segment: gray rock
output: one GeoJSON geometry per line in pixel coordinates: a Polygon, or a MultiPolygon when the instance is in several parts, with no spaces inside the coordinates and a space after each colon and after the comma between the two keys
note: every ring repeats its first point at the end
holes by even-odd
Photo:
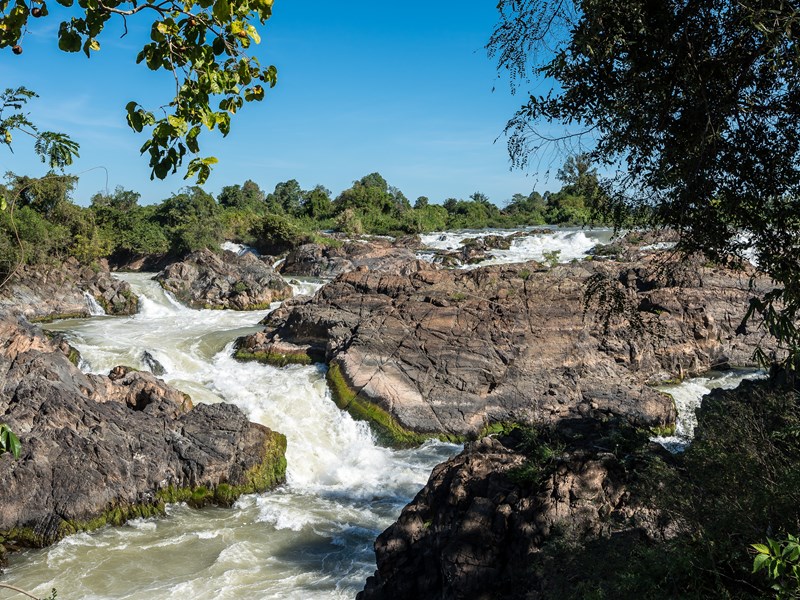
{"type": "Polygon", "coordinates": [[[5,544],[42,546],[55,542],[66,534],[108,523],[119,524],[128,517],[158,513],[166,501],[186,500],[198,505],[208,502],[230,503],[238,494],[265,490],[283,480],[285,437],[248,420],[238,408],[228,404],[200,405],[193,409],[189,397],[150,374],[118,366],[107,376],[83,374],[70,362],[64,352],[36,328],[9,317],[0,317],[0,418],[19,436],[23,451],[18,461],[7,454],[0,457],[0,534],[5,544]]]}
{"type": "Polygon", "coordinates": [[[138,309],[138,298],[132,293],[128,283],[112,277],[104,260],[95,268],[80,265],[74,258],[69,258],[58,267],[44,266],[23,266],[18,272],[0,291],[0,312],[9,312],[24,316],[30,320],[44,320],[66,317],[90,317],[85,293],[90,295],[109,314],[122,315],[135,314],[138,309]]]}
{"type": "Polygon", "coordinates": [[[292,289],[267,263],[250,253],[239,256],[231,252],[216,254],[208,250],[202,250],[191,254],[180,262],[171,264],[155,277],[163,288],[175,295],[178,300],[192,308],[208,308],[242,310],[250,310],[268,308],[271,302],[287,299],[292,295],[292,289]]]}
{"type": "MultiPolygon", "coordinates": [[[[730,365],[753,365],[752,353],[758,342],[771,343],[754,332],[744,336],[735,334],[751,295],[748,272],[715,268],[699,258],[663,265],[663,257],[652,256],[636,263],[585,262],[546,269],[535,262],[462,271],[422,270],[407,274],[363,272],[345,273],[307,299],[281,307],[268,317],[266,331],[239,342],[252,353],[268,352],[269,345],[279,342],[286,353],[286,343],[321,354],[341,372],[345,384],[364,401],[377,405],[408,431],[468,437],[477,435],[487,424],[500,422],[549,423],[574,417],[622,415],[639,426],[664,427],[674,422],[673,401],[647,384],[730,365]],[[600,302],[585,307],[585,293],[591,281],[599,292],[600,302]],[[622,316],[611,314],[612,301],[628,311],[622,316]]],[[[755,289],[769,285],[763,278],[754,280],[755,289]]]]}

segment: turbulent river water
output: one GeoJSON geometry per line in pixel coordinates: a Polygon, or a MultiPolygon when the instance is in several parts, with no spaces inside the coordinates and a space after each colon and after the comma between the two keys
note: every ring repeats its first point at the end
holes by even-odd
{"type": "MultiPolygon", "coordinates": [[[[194,510],[184,506],[169,506],[167,518],[132,521],[125,526],[72,536],[48,549],[13,555],[3,581],[46,595],[53,586],[63,599],[253,598],[353,598],[375,567],[372,543],[427,480],[432,468],[459,450],[458,446],[432,442],[416,450],[394,451],[376,445],[367,425],[353,420],[332,403],[321,367],[292,366],[281,369],[253,363],[239,363],[231,357],[232,340],[251,331],[267,311],[249,312],[191,310],[177,304],[146,274],[122,274],[141,298],[141,313],[131,318],[100,317],[59,323],[52,328],[67,332],[91,372],[106,372],[118,363],[144,368],[143,354],[146,350],[167,369],[163,378],[203,402],[229,401],[241,407],[253,419],[287,435],[288,484],[269,494],[245,496],[231,509],[194,510]]],[[[301,284],[299,291],[314,291],[314,284],[301,284]]]]}
{"type": "MultiPolygon", "coordinates": [[[[83,356],[85,370],[104,373],[120,363],[145,369],[145,350],[167,370],[163,378],[191,395],[196,402],[235,402],[253,419],[287,435],[287,484],[270,493],[243,497],[232,509],[193,509],[179,505],[169,506],[165,518],[132,521],[124,526],[71,536],[50,548],[13,555],[2,581],[45,595],[54,587],[64,600],[194,598],[237,599],[276,599],[353,598],[374,570],[373,541],[425,483],[433,467],[458,451],[461,447],[432,441],[414,450],[394,451],[376,445],[367,424],[356,422],[335,407],[326,386],[323,366],[291,366],[280,369],[254,363],[239,363],[231,357],[234,338],[258,330],[256,323],[269,311],[251,312],[192,310],[179,305],[145,274],[122,274],[140,298],[140,313],[132,317],[99,317],[55,323],[49,328],[64,331],[83,356]]],[[[547,249],[560,249],[562,261],[577,257],[608,234],[593,235],[567,231],[554,236],[523,238],[508,252],[495,255],[496,262],[535,258],[547,249]]],[[[700,396],[714,385],[735,386],[741,374],[720,379],[703,378],[670,389],[681,412],[678,436],[661,441],[679,448],[691,437],[693,410],[700,396]]],[[[295,285],[297,293],[312,293],[319,285],[309,282],[295,285]]],[[[430,241],[435,246],[453,242],[447,237],[430,241]]]]}

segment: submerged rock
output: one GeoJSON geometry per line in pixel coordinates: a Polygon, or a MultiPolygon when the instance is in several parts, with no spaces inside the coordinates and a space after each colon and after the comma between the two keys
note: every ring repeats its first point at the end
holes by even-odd
{"type": "Polygon", "coordinates": [[[138,307],[138,299],[132,292],[128,283],[112,277],[106,263],[102,261],[93,267],[81,265],[75,258],[68,258],[59,267],[41,265],[37,266],[23,266],[0,291],[0,312],[5,311],[21,315],[32,321],[42,321],[60,318],[87,317],[91,315],[91,309],[87,302],[87,294],[99,304],[107,314],[122,315],[136,314],[138,307]]]}
{"type": "Polygon", "coordinates": [[[118,366],[107,376],[82,374],[69,360],[65,353],[35,327],[8,317],[0,319],[0,419],[19,436],[23,452],[17,461],[9,455],[0,456],[0,538],[6,546],[46,546],[75,531],[92,529],[108,523],[119,524],[129,518],[163,512],[164,502],[186,501],[197,506],[212,502],[229,506],[239,494],[264,491],[284,481],[286,437],[248,420],[238,407],[226,404],[192,406],[190,398],[149,373],[118,366]]]}
{"type": "Polygon", "coordinates": [[[665,266],[655,256],[637,263],[585,262],[548,268],[535,262],[462,271],[422,270],[409,273],[354,272],[342,275],[310,297],[287,303],[267,317],[265,331],[238,342],[253,357],[266,357],[277,348],[282,356],[306,355],[306,360],[323,354],[330,366],[329,377],[337,403],[358,417],[370,420],[389,443],[414,444],[429,436],[463,439],[477,436],[493,423],[551,423],[565,418],[622,416],[640,427],[669,428],[676,414],[671,400],[647,384],[729,365],[750,365],[756,344],[765,341],[755,332],[737,337],[736,330],[749,302],[748,273],[717,268],[697,258],[665,266]],[[594,289],[596,303],[585,304],[586,289],[594,289]]]}
{"type": "Polygon", "coordinates": [[[192,308],[203,308],[245,310],[255,310],[268,308],[271,303],[289,298],[292,294],[292,289],[272,267],[251,253],[245,253],[239,256],[231,252],[224,252],[220,255],[207,250],[202,250],[191,254],[181,261],[170,265],[155,277],[163,288],[175,295],[178,300],[192,308]]]}

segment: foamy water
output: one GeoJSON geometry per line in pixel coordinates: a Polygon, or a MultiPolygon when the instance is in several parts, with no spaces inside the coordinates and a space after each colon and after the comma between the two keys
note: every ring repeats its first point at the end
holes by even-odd
{"type": "MultiPolygon", "coordinates": [[[[608,243],[614,234],[611,229],[553,229],[551,233],[533,233],[522,230],[488,230],[432,233],[420,236],[423,244],[432,250],[458,250],[465,240],[472,238],[483,238],[489,235],[508,236],[514,234],[519,234],[511,240],[511,246],[508,250],[497,249],[487,251],[487,259],[475,265],[465,265],[464,268],[473,268],[486,265],[515,263],[532,260],[547,261],[546,254],[553,257],[556,262],[564,263],[585,258],[596,245],[608,243]]],[[[429,260],[433,259],[432,252],[420,251],[420,257],[429,260]]]]}
{"type": "MultiPolygon", "coordinates": [[[[402,508],[422,488],[434,466],[460,450],[456,445],[429,442],[418,449],[396,451],[377,446],[369,427],[339,410],[331,400],[322,366],[291,366],[281,369],[255,363],[240,363],[230,357],[234,338],[261,329],[255,324],[270,311],[243,312],[188,309],[179,304],[145,274],[123,275],[139,296],[141,313],[132,317],[105,317],[60,322],[51,327],[65,332],[83,356],[87,371],[106,372],[118,363],[145,369],[145,350],[166,368],[165,379],[202,402],[228,401],[239,405],[251,418],[287,435],[287,484],[268,494],[243,496],[232,509],[211,508],[196,510],[180,505],[169,506],[165,518],[132,521],[124,526],[71,536],[47,549],[14,554],[2,581],[46,596],[54,586],[64,600],[196,598],[241,599],[352,599],[375,569],[372,545],[378,534],[396,519],[402,508]]],[[[727,374],[719,382],[703,377],[667,389],[676,399],[680,414],[675,442],[685,444],[693,432],[692,412],[702,394],[715,385],[734,386],[739,381],[727,374]]],[[[321,284],[309,280],[293,283],[296,293],[313,293],[321,284]]]]}
{"type": "Polygon", "coordinates": [[[679,384],[660,386],[660,390],[671,395],[675,403],[677,414],[675,435],[669,436],[660,436],[652,438],[672,452],[683,452],[691,442],[697,423],[696,411],[699,407],[703,396],[715,388],[730,389],[736,388],[744,379],[755,379],[764,377],[763,371],[753,370],[732,370],[720,373],[711,373],[706,376],[687,379],[679,384]]]}
{"type": "MultiPolygon", "coordinates": [[[[339,410],[331,400],[321,366],[291,366],[281,369],[254,363],[240,363],[231,357],[234,338],[260,329],[254,325],[270,311],[243,312],[188,309],[178,304],[145,274],[123,275],[140,297],[141,313],[133,317],[107,317],[58,323],[55,327],[66,332],[92,372],[106,372],[118,363],[145,369],[143,354],[146,350],[167,369],[164,378],[202,402],[232,401],[253,419],[287,435],[287,484],[270,494],[245,496],[231,509],[191,509],[184,506],[170,506],[166,518],[134,521],[125,526],[72,536],[50,548],[14,555],[3,581],[45,595],[55,586],[63,599],[244,598],[353,598],[375,569],[372,545],[377,535],[395,519],[402,508],[425,483],[433,467],[461,449],[455,445],[432,442],[414,450],[396,451],[377,446],[369,427],[339,410]]],[[[296,284],[296,292],[312,293],[320,284],[307,281],[296,284]]]]}

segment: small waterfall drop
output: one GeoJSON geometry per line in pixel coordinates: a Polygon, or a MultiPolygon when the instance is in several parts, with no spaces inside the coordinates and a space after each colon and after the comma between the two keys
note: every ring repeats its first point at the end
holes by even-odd
{"type": "Polygon", "coordinates": [[[88,311],[91,316],[102,316],[107,314],[105,310],[89,292],[84,291],[83,293],[87,306],[88,311]]]}

